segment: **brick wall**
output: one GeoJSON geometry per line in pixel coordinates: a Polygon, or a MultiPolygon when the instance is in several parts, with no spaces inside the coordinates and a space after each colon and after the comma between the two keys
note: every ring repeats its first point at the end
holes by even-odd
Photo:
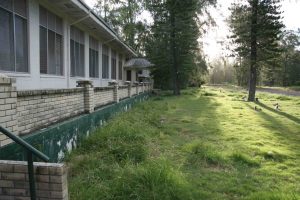
{"type": "MultiPolygon", "coordinates": [[[[49,125],[83,113],[93,113],[95,108],[113,103],[119,102],[119,100],[136,95],[142,92],[147,91],[145,86],[137,84],[133,86],[129,85],[125,86],[120,86],[116,85],[108,87],[100,87],[94,88],[90,81],[78,81],[78,88],[71,89],[51,90],[42,90],[20,91],[16,91],[14,84],[16,79],[0,76],[0,125],[18,135],[24,135],[39,129],[49,126],[49,125]]],[[[0,133],[0,147],[1,147],[13,142],[4,135],[0,133]]]]}
{"type": "MultiPolygon", "coordinates": [[[[36,183],[37,195],[37,200],[68,200],[67,172],[65,164],[41,163],[34,163],[34,171],[36,183]]],[[[27,162],[13,161],[0,161],[0,200],[30,200],[29,180],[28,175],[27,162]]]]}
{"type": "Polygon", "coordinates": [[[118,93],[119,91],[119,99],[125,99],[125,98],[129,97],[128,94],[128,87],[130,86],[120,86],[119,89],[118,93]]]}
{"type": "MultiPolygon", "coordinates": [[[[16,120],[17,118],[17,109],[16,111],[17,103],[17,98],[16,87],[14,86],[15,82],[15,79],[12,79],[4,77],[0,77],[0,125],[4,127],[11,131],[16,132],[17,135],[18,133],[18,125],[16,120]]],[[[0,135],[0,147],[5,145],[11,143],[11,140],[6,137],[5,135],[1,134],[0,135]]]]}
{"type": "Polygon", "coordinates": [[[98,87],[94,88],[94,99],[95,107],[98,107],[109,104],[114,102],[114,87],[98,87]]]}
{"type": "Polygon", "coordinates": [[[133,96],[137,94],[137,86],[132,86],[131,91],[131,95],[133,96]]]}
{"type": "Polygon", "coordinates": [[[77,115],[84,112],[84,92],[83,88],[77,88],[75,89],[51,90],[45,90],[25,91],[17,92],[17,113],[18,129],[21,134],[25,134],[30,132],[35,129],[49,125],[63,119],[77,115]]]}

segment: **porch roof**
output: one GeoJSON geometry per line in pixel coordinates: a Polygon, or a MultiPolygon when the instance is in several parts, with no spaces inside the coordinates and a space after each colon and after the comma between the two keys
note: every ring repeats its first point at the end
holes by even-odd
{"type": "Polygon", "coordinates": [[[133,58],[129,60],[124,64],[124,68],[131,69],[142,69],[140,70],[144,69],[154,66],[153,64],[146,59],[144,58],[133,58]]]}

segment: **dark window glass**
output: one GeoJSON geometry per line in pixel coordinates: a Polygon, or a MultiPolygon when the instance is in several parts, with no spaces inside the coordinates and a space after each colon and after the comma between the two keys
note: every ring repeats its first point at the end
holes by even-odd
{"type": "Polygon", "coordinates": [[[57,16],[46,9],[40,6],[40,73],[43,74],[59,75],[63,75],[63,40],[61,27],[62,25],[62,19],[57,16]]]}
{"type": "Polygon", "coordinates": [[[70,57],[71,61],[71,75],[74,76],[83,77],[85,76],[84,65],[84,33],[80,30],[73,26],[71,26],[71,50],[70,54],[71,53],[70,57]]]}
{"type": "Polygon", "coordinates": [[[14,56],[14,39],[13,34],[14,36],[13,23],[13,18],[12,13],[6,11],[0,8],[0,45],[1,43],[0,50],[0,69],[6,71],[15,71],[14,64],[15,61],[14,56]]]}
{"type": "Polygon", "coordinates": [[[109,57],[108,50],[109,52],[108,48],[109,50],[108,46],[104,45],[103,44],[102,51],[102,78],[104,79],[108,79],[109,77],[109,57]]]}
{"type": "Polygon", "coordinates": [[[95,39],[91,37],[89,39],[89,72],[89,76],[93,78],[98,78],[99,76],[99,58],[98,45],[98,41],[95,39]]]}
{"type": "Polygon", "coordinates": [[[131,70],[127,70],[127,72],[126,76],[127,74],[126,79],[127,81],[131,81],[132,80],[131,77],[131,70]]]}
{"type": "Polygon", "coordinates": [[[28,72],[28,54],[27,31],[27,21],[26,17],[27,15],[26,0],[14,0],[16,1],[8,0],[0,0],[0,70],[6,71],[19,72],[28,72]]]}
{"type": "Polygon", "coordinates": [[[15,31],[16,51],[16,71],[19,72],[28,72],[28,58],[27,51],[28,53],[27,36],[27,24],[26,20],[20,17],[16,16],[15,19],[15,31]]]}
{"type": "Polygon", "coordinates": [[[47,74],[47,29],[43,27],[40,27],[40,72],[43,74],[47,74]]]}

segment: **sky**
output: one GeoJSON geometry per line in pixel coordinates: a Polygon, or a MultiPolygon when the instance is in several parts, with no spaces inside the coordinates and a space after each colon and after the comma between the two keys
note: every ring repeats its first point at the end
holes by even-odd
{"type": "MultiPolygon", "coordinates": [[[[217,7],[212,9],[211,7],[210,12],[216,22],[216,27],[210,27],[206,34],[204,36],[202,40],[204,49],[204,53],[207,57],[209,61],[216,59],[227,54],[228,54],[225,49],[224,45],[220,42],[226,39],[230,32],[228,26],[225,21],[229,17],[230,13],[228,9],[235,0],[218,0],[217,7]]],[[[300,29],[300,0],[283,0],[282,3],[283,18],[283,22],[285,25],[287,30],[295,30],[300,29]]],[[[151,17],[148,12],[144,12],[141,16],[141,20],[144,19],[151,21],[151,17]]],[[[84,0],[90,7],[94,6],[97,0],[84,0]]]]}

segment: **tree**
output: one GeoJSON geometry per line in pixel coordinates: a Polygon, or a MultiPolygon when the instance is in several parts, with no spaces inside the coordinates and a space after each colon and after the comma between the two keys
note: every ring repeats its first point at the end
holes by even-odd
{"type": "Polygon", "coordinates": [[[148,39],[147,54],[156,65],[156,67],[153,72],[155,83],[162,88],[172,88],[175,95],[180,95],[180,89],[186,87],[193,71],[197,66],[197,57],[200,51],[198,39],[201,36],[200,29],[203,23],[199,21],[199,17],[208,5],[212,5],[215,1],[195,0],[184,1],[178,0],[153,0],[148,2],[147,6],[153,16],[154,22],[153,26],[151,28],[151,34],[148,39]]]}
{"type": "Polygon", "coordinates": [[[234,49],[238,56],[248,61],[249,65],[249,92],[248,101],[255,101],[256,85],[257,83],[259,70],[265,65],[272,64],[275,58],[281,54],[279,42],[282,35],[282,29],[284,26],[280,20],[281,18],[281,13],[279,10],[279,0],[246,0],[239,3],[241,4],[233,4],[231,11],[231,16],[229,20],[232,33],[232,39],[236,46],[234,49]]]}
{"type": "Polygon", "coordinates": [[[147,33],[147,25],[145,21],[138,20],[138,16],[141,14],[144,9],[145,5],[143,0],[98,0],[96,7],[96,10],[100,16],[116,30],[131,47],[141,54],[145,53],[144,52],[144,41],[147,33]]]}

